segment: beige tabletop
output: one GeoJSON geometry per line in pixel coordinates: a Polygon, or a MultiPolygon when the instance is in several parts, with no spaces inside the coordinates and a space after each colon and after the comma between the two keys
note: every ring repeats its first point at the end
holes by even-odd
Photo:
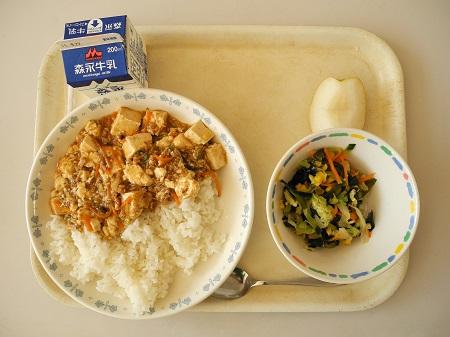
{"type": "Polygon", "coordinates": [[[43,0],[27,3],[18,1],[0,0],[0,67],[2,78],[0,86],[0,142],[3,155],[0,175],[2,190],[0,201],[2,218],[0,240],[0,336],[168,336],[340,336],[450,336],[448,305],[450,301],[450,248],[450,219],[448,215],[450,204],[450,138],[446,132],[450,124],[450,74],[448,61],[450,54],[450,1],[352,1],[306,0],[274,1],[230,0],[226,1],[198,0],[124,1],[120,2],[43,0]],[[41,59],[50,45],[62,35],[64,22],[85,18],[128,13],[135,25],[154,24],[230,24],[355,26],[371,31],[386,41],[397,54],[404,70],[408,143],[408,158],[419,185],[422,206],[420,224],[411,249],[409,270],[404,283],[388,301],[371,310],[351,313],[220,313],[182,313],[168,318],[146,321],[126,321],[109,318],[83,309],[67,307],[53,300],[39,287],[32,273],[29,260],[29,242],[25,222],[24,202],[25,184],[32,160],[35,108],[36,78],[41,59]]]}

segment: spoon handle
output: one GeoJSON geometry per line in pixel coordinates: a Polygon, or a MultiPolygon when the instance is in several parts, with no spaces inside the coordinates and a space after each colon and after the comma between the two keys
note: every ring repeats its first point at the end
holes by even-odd
{"type": "Polygon", "coordinates": [[[256,281],[252,284],[252,288],[253,286],[268,285],[300,285],[304,286],[325,287],[334,287],[343,285],[344,284],[339,284],[326,282],[318,280],[311,278],[303,278],[305,279],[297,280],[290,280],[292,281],[285,280],[281,281],[273,280],[264,280],[256,281]]]}

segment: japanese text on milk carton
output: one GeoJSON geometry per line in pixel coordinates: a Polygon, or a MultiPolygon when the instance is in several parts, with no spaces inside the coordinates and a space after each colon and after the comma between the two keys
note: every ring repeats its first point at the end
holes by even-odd
{"type": "Polygon", "coordinates": [[[141,37],[136,31],[127,16],[111,17],[80,21],[66,24],[64,38],[60,43],[67,82],[71,86],[91,97],[97,95],[128,88],[147,87],[147,56],[145,46],[141,37]]]}

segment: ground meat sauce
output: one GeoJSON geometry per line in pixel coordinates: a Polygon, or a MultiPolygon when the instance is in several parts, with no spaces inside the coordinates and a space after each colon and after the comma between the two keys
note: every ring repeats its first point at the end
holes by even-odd
{"type": "Polygon", "coordinates": [[[191,126],[178,120],[164,111],[158,110],[141,112],[123,107],[116,112],[97,120],[90,120],[76,137],[75,141],[59,161],[56,169],[54,189],[52,190],[50,202],[53,213],[62,216],[69,227],[95,232],[105,238],[118,238],[126,226],[137,218],[146,210],[152,210],[160,203],[176,202],[178,205],[183,199],[195,197],[199,189],[199,182],[207,177],[213,178],[218,194],[221,194],[216,171],[226,165],[226,153],[221,145],[213,142],[214,134],[200,121],[191,126]]]}

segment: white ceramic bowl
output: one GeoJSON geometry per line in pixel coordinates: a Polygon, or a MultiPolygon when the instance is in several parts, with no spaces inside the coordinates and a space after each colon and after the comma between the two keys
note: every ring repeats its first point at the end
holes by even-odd
{"type": "Polygon", "coordinates": [[[170,92],[151,89],[136,89],[117,92],[95,98],[83,104],[62,120],[50,133],[43,143],[36,156],[29,177],[26,194],[26,218],[31,241],[37,256],[45,269],[56,284],[76,301],[93,310],[111,316],[123,318],[151,318],[169,315],[188,308],[198,303],[213,293],[230,274],[238,262],[250,235],[253,218],[254,206],[253,188],[250,173],[241,149],[229,131],[215,116],[202,106],[184,97],[170,92]],[[131,306],[128,300],[120,300],[115,297],[97,291],[94,283],[82,284],[69,275],[70,269],[49,259],[50,234],[46,224],[50,218],[49,200],[56,164],[76,135],[89,119],[95,119],[113,112],[121,106],[126,106],[137,110],[152,109],[164,109],[185,123],[193,123],[200,119],[216,134],[215,141],[222,143],[227,152],[228,165],[219,172],[224,191],[219,199],[219,204],[224,213],[216,226],[217,230],[228,235],[221,252],[211,256],[206,262],[198,263],[191,276],[186,276],[182,271],[177,274],[167,297],[157,302],[154,308],[150,308],[143,315],[136,317],[131,311],[131,306]]]}
{"type": "Polygon", "coordinates": [[[338,283],[352,283],[366,280],[387,270],[396,262],[407,249],[413,238],[419,218],[419,197],[415,180],[409,167],[393,148],[374,135],[362,130],[341,128],[325,130],[308,136],[299,141],[285,153],[275,168],[268,187],[266,202],[266,212],[271,234],[279,249],[289,262],[301,271],[313,277],[324,281],[338,283]],[[334,248],[325,248],[312,251],[307,250],[302,238],[298,236],[282,223],[282,213],[279,206],[282,193],[281,180],[288,181],[292,178],[301,160],[306,158],[309,150],[325,147],[339,147],[344,148],[351,143],[357,144],[349,156],[350,162],[365,172],[375,172],[377,181],[368,196],[369,207],[374,210],[375,224],[371,239],[366,244],[359,239],[354,240],[350,246],[341,245],[334,248]]]}

